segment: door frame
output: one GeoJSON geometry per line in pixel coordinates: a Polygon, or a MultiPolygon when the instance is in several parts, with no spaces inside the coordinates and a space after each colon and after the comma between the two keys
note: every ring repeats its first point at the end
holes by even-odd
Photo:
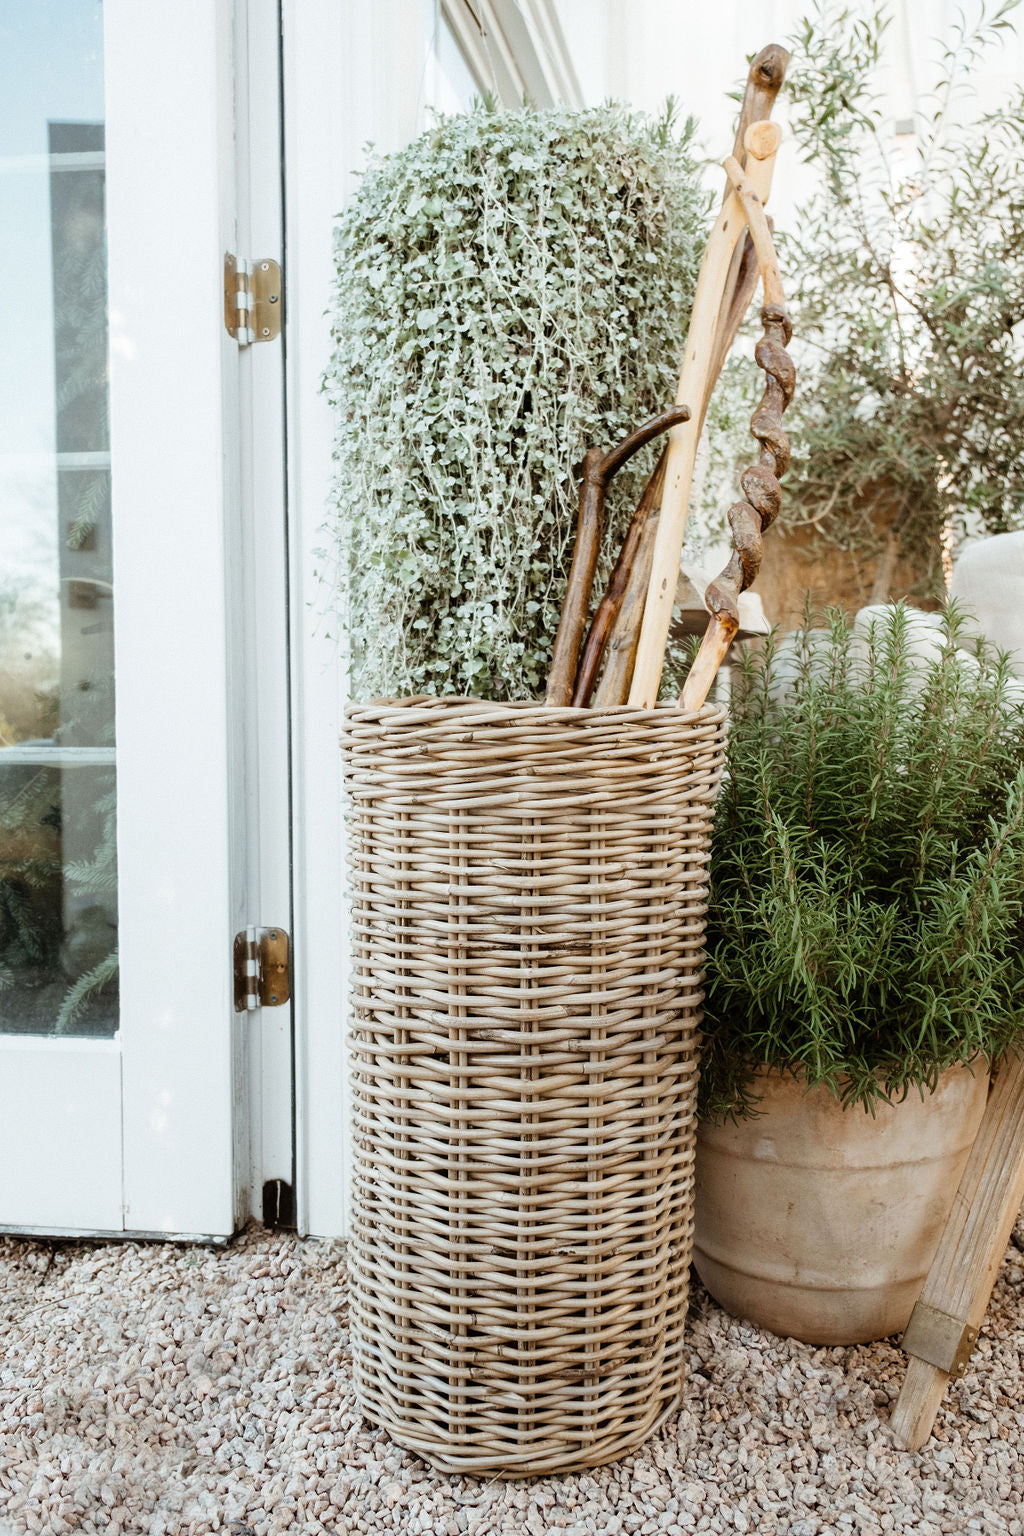
{"type": "Polygon", "coordinates": [[[229,615],[237,577],[228,542],[240,490],[230,424],[238,409],[238,366],[225,331],[210,322],[222,309],[223,240],[235,230],[232,7],[224,0],[186,0],[174,9],[175,44],[135,0],[105,0],[108,147],[108,237],[111,308],[111,403],[118,748],[124,1231],[165,1235],[230,1235],[244,1209],[236,1169],[235,1077],[246,1058],[245,1016],[235,1016],[227,948],[245,895],[231,789],[242,753],[228,701],[238,668],[229,615]],[[176,229],[171,210],[188,210],[188,223],[171,250],[154,250],[153,231],[176,229]],[[179,303],[163,313],[155,301],[171,274],[179,303]],[[179,64],[186,55],[191,69],[186,103],[179,64]]]}
{"type": "Polygon", "coordinates": [[[283,67],[287,338],[286,352],[289,531],[292,576],[291,641],[294,733],[293,782],[295,930],[301,939],[301,963],[296,972],[297,1221],[300,1233],[339,1235],[347,1232],[351,1112],[345,1045],[350,985],[340,744],[347,665],[343,632],[325,613],[329,560],[323,550],[331,488],[334,422],[320,384],[330,357],[329,312],[333,286],[332,236],[336,217],[351,194],[369,142],[382,153],[403,146],[427,125],[430,103],[441,98],[439,28],[448,26],[479,89],[494,89],[506,106],[519,106],[524,81],[539,106],[580,97],[552,0],[489,0],[483,9],[460,0],[376,0],[371,4],[338,5],[335,0],[281,0],[283,67]]]}
{"type": "MultiPolygon", "coordinates": [[[[226,1236],[264,1211],[264,1186],[294,1188],[293,1006],[234,1011],[231,960],[233,935],[250,925],[292,927],[288,616],[288,548],[284,424],[284,328],[280,340],[240,348],[223,325],[223,255],[283,258],[278,0],[184,0],[158,28],[137,0],[104,0],[116,45],[108,60],[108,100],[126,122],[176,123],[176,130],[127,151],[111,196],[111,265],[137,306],[126,317],[134,338],[154,297],[144,236],[173,210],[188,210],[188,230],[174,254],[175,286],[194,301],[145,331],[132,365],[112,355],[112,413],[124,443],[152,440],[155,462],[175,463],[175,475],[154,492],[151,460],[121,471],[122,501],[150,506],[145,529],[126,528],[120,550],[126,588],[144,564],[170,569],[175,547],[189,548],[192,583],[179,633],[159,651],[159,621],[139,591],[116,659],[128,737],[125,753],[131,784],[119,846],[129,891],[155,866],[189,908],[189,961],[181,968],[163,965],[161,1009],[176,1011],[178,1029],[161,1044],[126,1037],[124,1058],[125,1226],[129,1230],[226,1236]],[[172,702],[161,724],[176,742],[175,785],[190,780],[214,802],[203,822],[160,818],[161,800],[171,785],[153,771],[154,741],[144,724],[146,689],[172,702]],[[188,93],[183,96],[180,60],[189,58],[188,93]],[[194,692],[180,686],[181,676],[203,679],[194,692]]],[[[161,930],[168,944],[170,915],[128,911],[126,940],[131,1006],[152,994],[152,963],[161,930]]]]}
{"type": "Polygon", "coordinates": [[[372,139],[382,151],[402,146],[426,125],[429,103],[439,98],[438,28],[447,25],[480,84],[503,85],[481,77],[502,26],[504,56],[546,105],[554,14],[551,0],[529,0],[526,29],[505,46],[521,8],[493,0],[482,20],[457,0],[377,0],[372,7],[317,0],[183,0],[154,28],[151,9],[132,0],[105,0],[111,356],[121,953],[122,1206],[120,1226],[46,1226],[46,1232],[225,1239],[252,1216],[266,1216],[265,1187],[291,1189],[300,1233],[346,1232],[350,1117],[345,1045],[349,984],[339,741],[347,663],[337,624],[325,616],[322,543],[331,486],[333,422],[320,386],[329,358],[332,228],[372,139]],[[272,255],[284,266],[284,323],[280,341],[240,349],[222,325],[224,252],[251,260],[272,255]],[[232,937],[250,924],[288,926],[295,956],[292,1007],[233,1012],[232,937]],[[472,50],[463,33],[474,24],[482,30],[472,50]]]}

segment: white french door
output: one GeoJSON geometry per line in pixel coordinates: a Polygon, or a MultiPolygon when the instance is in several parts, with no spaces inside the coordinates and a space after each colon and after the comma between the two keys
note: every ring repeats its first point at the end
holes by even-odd
{"type": "Polygon", "coordinates": [[[550,0],[153,0],[0,0],[0,271],[6,303],[0,386],[0,1231],[225,1236],[251,1215],[294,1218],[304,1233],[345,1230],[346,1113],[343,1044],[348,995],[338,735],[345,669],[319,574],[335,427],[319,385],[330,354],[331,232],[370,141],[391,150],[483,88],[515,106],[527,89],[539,105],[573,90],[550,0]],[[231,948],[238,932],[266,926],[292,931],[297,958],[290,1005],[235,1012],[231,948]],[[224,261],[284,260],[282,337],[241,347],[225,328],[224,261]]]}
{"type": "Polygon", "coordinates": [[[284,1192],[292,1183],[290,1008],[235,1012],[231,939],[250,924],[289,927],[286,536],[283,502],[282,342],[239,348],[222,321],[224,256],[280,256],[280,179],[273,173],[254,196],[250,148],[278,166],[277,5],[209,0],[0,0],[0,190],[8,334],[0,368],[0,1229],[17,1231],[226,1235],[262,1205],[263,1183],[284,1192]],[[249,85],[261,106],[251,119],[249,85]]]}

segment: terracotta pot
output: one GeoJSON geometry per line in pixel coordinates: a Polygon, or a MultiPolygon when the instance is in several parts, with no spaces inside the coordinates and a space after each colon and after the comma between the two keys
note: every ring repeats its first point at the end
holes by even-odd
{"type": "Polygon", "coordinates": [[[705,1287],[725,1309],[776,1333],[819,1344],[853,1344],[901,1333],[922,1287],[986,1104],[988,1071],[957,1066],[944,1073],[932,1095],[911,1089],[903,1103],[877,1106],[874,1118],[859,1107],[844,1110],[826,1089],[806,1089],[790,1076],[765,1071],[758,1079],[762,1114],[738,1124],[701,1125],[697,1145],[694,1263],[705,1287]]]}

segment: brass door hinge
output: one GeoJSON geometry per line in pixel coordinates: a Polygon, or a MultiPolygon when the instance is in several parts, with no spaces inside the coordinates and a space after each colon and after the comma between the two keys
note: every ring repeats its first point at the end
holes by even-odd
{"type": "Polygon", "coordinates": [[[242,346],[275,339],[280,333],[282,321],[283,294],[281,268],[277,261],[267,258],[248,261],[226,252],[224,260],[224,315],[227,332],[242,346]]]}
{"type": "Polygon", "coordinates": [[[266,928],[251,926],[235,936],[233,949],[234,1005],[237,1012],[254,1010],[259,1007],[278,1006],[288,1002],[290,997],[290,946],[288,933],[281,927],[266,928]]]}

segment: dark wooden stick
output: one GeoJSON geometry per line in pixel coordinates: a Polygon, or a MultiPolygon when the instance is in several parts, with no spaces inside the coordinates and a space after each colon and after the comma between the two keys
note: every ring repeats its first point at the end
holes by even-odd
{"type": "Polygon", "coordinates": [[[607,588],[595,612],[582,652],[571,703],[581,708],[587,705],[595,686],[607,643],[623,606],[635,562],[650,515],[660,503],[664,480],[667,449],[663,451],[632,518],[607,588]]]}
{"type": "Polygon", "coordinates": [[[559,626],[555,640],[545,701],[548,706],[567,706],[572,699],[580,648],[587,617],[604,520],[604,501],[608,485],[616,472],[641,448],[661,433],[689,419],[690,411],[687,405],[676,405],[650,419],[606,454],[596,448],[588,449],[584,459],[579,504],[577,535],[559,626]]]}
{"type": "Polygon", "coordinates": [[[665,475],[665,465],[660,465],[654,503],[648,516],[634,560],[628,573],[625,592],[618,615],[612,625],[605,649],[605,664],[593,701],[594,707],[603,708],[626,704],[629,695],[652,564],[665,475]]]}

